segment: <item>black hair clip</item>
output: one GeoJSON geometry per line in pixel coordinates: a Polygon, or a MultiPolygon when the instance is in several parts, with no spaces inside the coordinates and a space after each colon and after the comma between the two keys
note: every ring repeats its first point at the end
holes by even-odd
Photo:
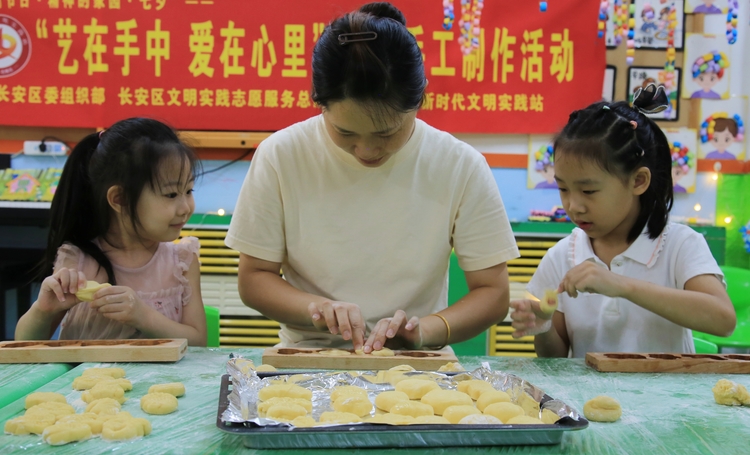
{"type": "Polygon", "coordinates": [[[669,100],[663,86],[650,83],[645,87],[640,87],[636,90],[632,104],[633,108],[642,113],[647,114],[653,114],[661,112],[665,110],[669,107],[669,100]]]}
{"type": "Polygon", "coordinates": [[[377,39],[377,33],[372,31],[364,31],[366,32],[344,33],[338,35],[338,40],[341,45],[344,45],[357,42],[372,41],[377,39]]]}

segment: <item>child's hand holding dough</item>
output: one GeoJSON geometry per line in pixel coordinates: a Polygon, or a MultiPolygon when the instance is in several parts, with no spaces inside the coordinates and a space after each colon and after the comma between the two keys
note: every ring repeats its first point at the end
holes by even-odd
{"type": "Polygon", "coordinates": [[[552,325],[552,317],[558,305],[558,293],[554,290],[546,290],[542,302],[530,295],[525,299],[513,300],[509,303],[513,311],[511,312],[512,326],[515,330],[512,335],[515,338],[519,338],[529,335],[535,335],[549,331],[552,325]]]}
{"type": "Polygon", "coordinates": [[[85,288],[87,282],[84,274],[75,269],[60,268],[51,275],[43,280],[37,301],[33,304],[32,309],[48,315],[54,315],[68,310],[80,302],[76,297],[76,293],[85,288]]]}

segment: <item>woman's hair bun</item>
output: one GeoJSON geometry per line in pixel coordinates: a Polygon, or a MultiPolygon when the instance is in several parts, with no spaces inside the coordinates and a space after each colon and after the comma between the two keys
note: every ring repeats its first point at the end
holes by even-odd
{"type": "Polygon", "coordinates": [[[363,5],[359,10],[360,12],[370,14],[376,17],[383,18],[390,18],[406,26],[406,18],[400,10],[388,2],[373,2],[363,5]]]}

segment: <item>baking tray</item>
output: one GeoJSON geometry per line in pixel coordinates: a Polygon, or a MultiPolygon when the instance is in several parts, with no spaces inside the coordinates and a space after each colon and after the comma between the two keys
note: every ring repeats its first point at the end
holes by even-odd
{"type": "MultiPolygon", "coordinates": [[[[563,417],[554,424],[546,425],[440,425],[436,424],[420,425],[385,425],[371,424],[341,425],[329,427],[295,428],[284,426],[260,426],[250,423],[234,423],[222,421],[222,416],[229,404],[229,395],[231,391],[231,378],[228,373],[222,376],[216,425],[223,432],[242,436],[244,445],[249,448],[262,449],[370,448],[448,447],[515,445],[551,445],[560,443],[565,432],[582,430],[588,427],[588,421],[581,415],[578,420],[568,417],[563,417]]],[[[291,374],[290,372],[272,372],[268,373],[258,373],[258,377],[268,377],[291,374]]],[[[545,394],[541,403],[554,399],[545,394]]]]}

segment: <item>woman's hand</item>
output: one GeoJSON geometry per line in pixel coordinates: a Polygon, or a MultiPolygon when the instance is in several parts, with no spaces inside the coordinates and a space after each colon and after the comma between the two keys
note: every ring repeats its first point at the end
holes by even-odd
{"type": "Polygon", "coordinates": [[[512,326],[515,330],[512,334],[512,338],[520,338],[524,336],[540,334],[549,331],[552,325],[551,323],[554,312],[548,313],[542,312],[538,301],[529,299],[510,300],[512,326]]]}
{"type": "Polygon", "coordinates": [[[80,302],[74,294],[86,286],[86,279],[83,273],[71,268],[62,268],[43,280],[39,296],[35,304],[38,311],[52,315],[66,311],[80,302]]]}
{"type": "Polygon", "coordinates": [[[368,354],[374,350],[381,350],[383,347],[417,349],[421,348],[423,343],[419,317],[415,316],[407,319],[406,313],[402,310],[397,310],[393,317],[381,319],[375,326],[371,332],[362,350],[368,354]]]}
{"type": "Polygon", "coordinates": [[[618,297],[622,294],[625,281],[622,276],[613,273],[601,265],[589,261],[585,261],[569,270],[564,277],[558,288],[558,293],[567,292],[569,296],[576,298],[579,292],[584,292],[600,294],[610,297],[618,297]]]}
{"type": "Polygon", "coordinates": [[[358,305],[351,303],[327,300],[321,303],[311,302],[308,306],[308,310],[314,327],[321,331],[327,331],[335,335],[340,334],[344,340],[352,340],[355,349],[361,348],[364,341],[365,327],[365,323],[358,305]]]}
{"type": "Polygon", "coordinates": [[[140,299],[135,291],[129,287],[125,286],[112,286],[99,290],[94,294],[94,298],[90,304],[90,307],[96,310],[104,317],[135,327],[139,327],[143,319],[150,308],[140,299]]]}

